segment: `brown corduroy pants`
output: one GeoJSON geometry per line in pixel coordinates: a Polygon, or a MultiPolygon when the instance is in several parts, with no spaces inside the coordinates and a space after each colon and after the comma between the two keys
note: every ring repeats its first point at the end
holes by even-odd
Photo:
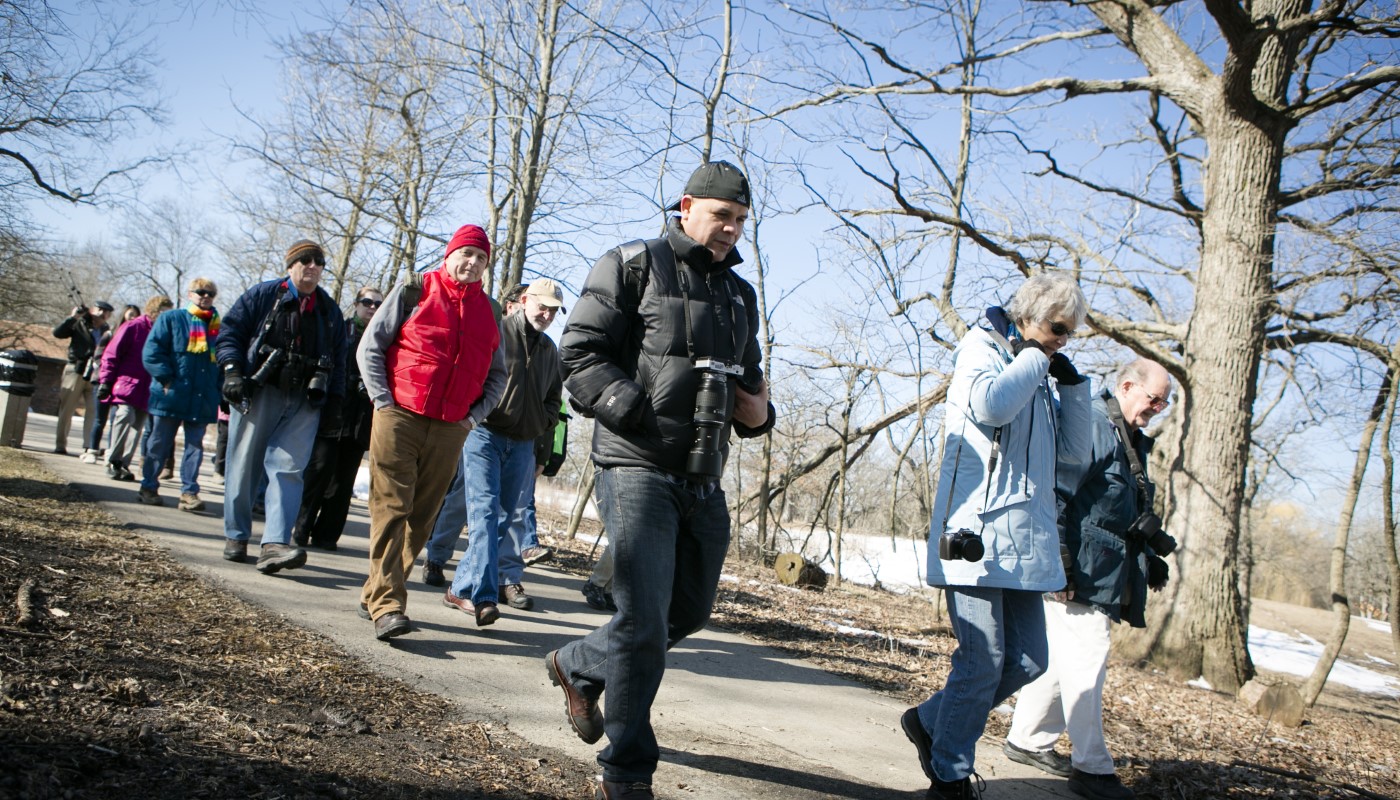
{"type": "Polygon", "coordinates": [[[405,612],[407,596],[406,582],[415,561],[432,532],[442,502],[458,466],[468,430],[457,423],[438,421],[395,406],[374,411],[370,445],[370,519],[369,570],[361,598],[373,619],[388,612],[405,612]]]}

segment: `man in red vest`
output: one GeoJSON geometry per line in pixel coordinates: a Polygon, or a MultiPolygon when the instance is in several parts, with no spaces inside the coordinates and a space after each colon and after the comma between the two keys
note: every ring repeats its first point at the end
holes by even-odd
{"type": "Polygon", "coordinates": [[[385,640],[408,632],[406,577],[429,536],[469,431],[482,422],[498,403],[506,385],[506,369],[499,349],[500,337],[490,300],[483,290],[482,276],[489,262],[490,243],[482,227],[465,224],[449,240],[442,267],[422,275],[421,293],[414,304],[402,284],[394,288],[364,333],[357,355],[366,391],[375,407],[369,451],[371,476],[369,504],[371,523],[368,576],[362,590],[361,615],[374,620],[376,639],[385,640]]]}

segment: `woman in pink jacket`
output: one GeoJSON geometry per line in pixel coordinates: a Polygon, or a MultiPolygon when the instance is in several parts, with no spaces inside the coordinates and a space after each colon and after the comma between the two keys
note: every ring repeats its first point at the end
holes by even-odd
{"type": "Polygon", "coordinates": [[[122,326],[108,345],[102,356],[97,394],[98,401],[111,406],[112,444],[107,456],[107,472],[114,480],[133,481],[134,476],[129,467],[146,421],[150,379],[142,360],[143,349],[155,319],[164,311],[174,307],[170,297],[159,295],[151,298],[145,304],[144,315],[122,326]]]}

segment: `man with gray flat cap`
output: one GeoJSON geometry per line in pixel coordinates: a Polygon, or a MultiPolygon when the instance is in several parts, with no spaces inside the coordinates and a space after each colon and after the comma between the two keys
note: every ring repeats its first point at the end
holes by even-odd
{"type": "Polygon", "coordinates": [[[704,626],[711,612],[730,535],[730,519],[720,484],[731,432],[743,437],[759,437],[772,428],[775,416],[761,368],[758,309],[754,289],[733,270],[742,260],[735,248],[751,206],[748,180],[734,165],[721,161],[702,164],[691,176],[661,238],[625,244],[604,254],[591,270],[560,342],[566,385],[576,411],[595,418],[591,455],[597,469],[596,498],[614,557],[613,596],[618,610],[605,625],[545,656],[548,675],[564,691],[568,721],[581,739],[591,744],[606,734],[610,743],[597,756],[603,772],[597,795],[605,800],[654,798],[651,785],[659,754],[649,715],[663,676],[666,651],[704,626]],[[606,722],[598,702],[606,694],[606,722]]]}

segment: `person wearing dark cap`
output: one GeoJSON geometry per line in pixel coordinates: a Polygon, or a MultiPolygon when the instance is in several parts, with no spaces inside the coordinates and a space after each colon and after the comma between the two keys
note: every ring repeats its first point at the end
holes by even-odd
{"type": "Polygon", "coordinates": [[[373,621],[376,638],[383,641],[409,632],[406,578],[429,537],[469,432],[486,419],[502,397],[507,382],[495,312],[481,282],[489,261],[491,245],[482,227],[465,224],[449,239],[441,266],[392,289],[362,336],[357,355],[365,390],[375,407],[370,437],[370,535],[368,575],[361,592],[360,615],[373,621]]]}
{"type": "Polygon", "coordinates": [[[581,739],[591,744],[606,734],[610,743],[597,755],[603,774],[598,793],[604,800],[653,798],[651,782],[660,755],[649,717],[664,672],[666,651],[704,626],[710,615],[730,535],[730,518],[720,483],[731,433],[750,438],[768,433],[775,419],[761,367],[758,306],[754,289],[733,270],[743,261],[735,249],[752,205],[748,181],[739,169],[722,161],[705,163],[692,174],[661,238],[626,244],[604,254],[591,270],[560,341],[566,384],[574,409],[595,419],[591,456],[597,467],[596,498],[614,557],[613,597],[618,610],[605,625],[545,656],[548,676],[565,694],[567,720],[581,739]]]}
{"type": "Polygon", "coordinates": [[[66,454],[72,416],[80,406],[85,406],[83,442],[88,442],[96,415],[96,404],[91,401],[96,365],[93,359],[98,341],[107,327],[107,321],[114,309],[107,301],[98,301],[88,308],[76,306],[69,316],[55,326],[52,332],[55,338],[68,340],[68,363],[62,376],[56,432],[55,454],[66,454]]]}
{"type": "Polygon", "coordinates": [[[339,412],[345,384],[345,327],[340,309],[326,291],[319,286],[326,263],[324,250],[311,240],[300,240],[289,246],[284,259],[287,276],[256,284],[241,295],[225,315],[215,345],[221,377],[221,391],[230,408],[224,511],[225,538],[224,559],[245,562],[252,531],[253,504],[263,477],[266,473],[265,520],[256,569],[267,574],[303,566],[307,552],[291,543],[292,528],[302,502],[304,470],[310,457],[323,407],[339,412]]]}

